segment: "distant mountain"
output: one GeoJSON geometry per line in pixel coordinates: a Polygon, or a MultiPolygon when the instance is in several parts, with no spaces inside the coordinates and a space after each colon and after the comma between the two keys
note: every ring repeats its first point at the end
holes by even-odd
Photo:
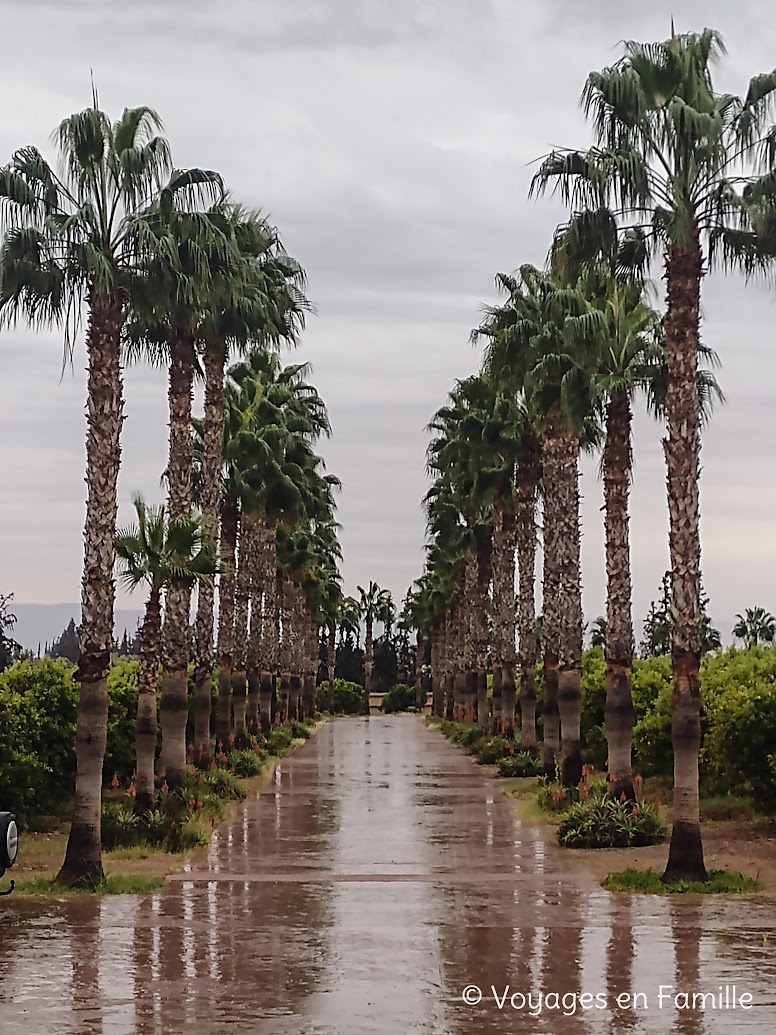
{"type": "MultiPolygon", "coordinates": [[[[46,643],[50,644],[59,637],[72,617],[77,626],[80,620],[80,605],[75,603],[50,604],[52,605],[18,603],[11,601],[10,610],[19,619],[11,631],[12,637],[24,647],[36,651],[40,643],[42,653],[46,643]]],[[[132,636],[142,618],[142,612],[138,610],[120,609],[115,612],[115,637],[120,640],[125,630],[132,636]]]]}

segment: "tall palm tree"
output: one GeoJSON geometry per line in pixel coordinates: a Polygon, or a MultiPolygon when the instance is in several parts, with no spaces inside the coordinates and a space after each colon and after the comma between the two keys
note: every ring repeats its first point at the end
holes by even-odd
{"type": "MultiPolygon", "coordinates": [[[[202,317],[196,334],[204,355],[205,387],[200,503],[208,528],[215,537],[219,526],[224,410],[224,374],[229,352],[255,346],[266,349],[294,343],[309,305],[303,294],[304,274],[298,264],[285,254],[278,233],[259,213],[228,205],[225,212],[231,241],[233,261],[214,282],[209,305],[202,317]]],[[[195,741],[201,765],[207,763],[210,746],[210,702],[214,642],[214,593],[205,585],[199,593],[195,629],[195,741]]],[[[229,575],[219,590],[218,669],[219,694],[225,699],[231,693],[233,632],[233,584],[229,575]]]]}
{"type": "Polygon", "coordinates": [[[364,714],[369,716],[369,697],[372,687],[373,659],[373,630],[375,621],[382,622],[394,614],[390,592],[380,587],[376,582],[370,581],[366,590],[358,585],[360,615],[365,624],[365,656],[364,667],[365,675],[364,698],[364,714]]]}
{"type": "MultiPolygon", "coordinates": [[[[261,609],[261,625],[255,625],[257,638],[248,677],[258,689],[261,725],[266,730],[270,726],[273,683],[278,661],[273,629],[276,606],[277,570],[276,537],[279,520],[291,526],[309,516],[321,502],[324,484],[331,490],[339,484],[336,479],[318,474],[319,458],[312,452],[312,443],[331,432],[326,406],[315,388],[306,380],[311,368],[305,363],[282,367],[277,354],[255,349],[246,359],[229,368],[226,383],[223,453],[225,479],[223,498],[239,504],[248,529],[256,522],[255,536],[258,548],[254,595],[254,606],[261,609]]],[[[221,726],[219,737],[227,740],[232,688],[239,684],[238,697],[243,698],[245,677],[241,669],[232,673],[232,681],[219,683],[221,726]]],[[[225,609],[220,636],[233,620],[230,616],[234,582],[223,580],[220,599],[225,609]]],[[[231,522],[223,539],[230,557],[235,539],[231,522]]],[[[245,618],[242,610],[248,577],[246,572],[240,595],[240,629],[245,618]]],[[[198,456],[204,449],[202,424],[196,424],[198,456]]],[[[251,564],[252,549],[245,554],[251,564]]]]}
{"type": "Polygon", "coordinates": [[[502,332],[494,336],[486,354],[486,366],[524,389],[529,413],[536,416],[541,435],[544,563],[543,568],[544,714],[543,765],[548,776],[554,774],[560,731],[561,775],[565,785],[575,786],[581,777],[580,731],[582,627],[580,559],[578,464],[581,436],[587,427],[592,406],[590,373],[586,351],[576,341],[577,328],[586,326],[589,306],[584,296],[558,276],[525,264],[516,276],[499,276],[499,282],[508,294],[502,332]]]}
{"type": "Polygon", "coordinates": [[[766,129],[776,88],[776,72],[754,77],[744,99],[714,91],[711,67],[725,50],[719,33],[708,28],[701,33],[674,34],[664,42],[649,44],[627,42],[623,58],[615,66],[590,74],[582,96],[583,107],[593,122],[597,142],[590,150],[554,152],[543,161],[531,189],[542,192],[551,181],[574,209],[610,207],[618,219],[639,229],[665,262],[667,309],[665,327],[668,376],[665,446],[669,516],[669,541],[672,569],[672,632],[674,783],[674,820],[664,880],[706,879],[700,824],[699,793],[701,614],[699,504],[700,411],[697,376],[700,330],[700,289],[706,256],[749,266],[756,262],[756,239],[749,231],[741,195],[741,168],[749,158],[771,158],[766,129]]]}
{"type": "Polygon", "coordinates": [[[755,607],[745,609],[744,615],[736,614],[736,622],[732,631],[734,637],[745,641],[746,646],[755,646],[761,643],[773,643],[776,638],[776,618],[762,607],[755,607]]]}
{"type": "MultiPolygon", "coordinates": [[[[136,286],[125,331],[130,359],[147,359],[168,365],[169,449],[165,478],[168,488],[168,513],[172,519],[189,513],[193,503],[192,469],[193,457],[191,426],[194,377],[199,370],[195,344],[200,315],[209,304],[214,275],[229,263],[228,243],[220,204],[201,214],[182,211],[164,196],[151,213],[164,236],[160,247],[151,251],[136,286]]],[[[191,606],[191,587],[186,584],[171,586],[166,596],[162,647],[163,659],[161,700],[162,762],[170,787],[180,787],[185,779],[186,754],[184,749],[188,710],[189,629],[191,606]]],[[[223,192],[221,178],[213,174],[213,190],[223,192]]]]}
{"type": "Polygon", "coordinates": [[[160,117],[150,108],[127,109],[114,124],[99,107],[95,93],[92,106],[65,119],[55,134],[61,172],[58,176],[36,147],[21,148],[0,172],[4,235],[0,259],[2,274],[0,308],[7,322],[22,316],[34,325],[65,324],[66,347],[70,348],[80,324],[82,303],[87,309],[87,494],[78,675],[80,681],[75,806],[65,859],[56,881],[62,884],[91,886],[102,878],[100,827],[102,767],[107,735],[107,678],[112,643],[115,589],[113,573],[118,478],[123,407],[120,338],[133,283],[141,273],[148,243],[159,237],[146,215],[164,190],[172,199],[182,193],[193,198],[210,176],[195,170],[173,173],[169,147],[162,135],[160,117]]]}
{"type": "Polygon", "coordinates": [[[115,539],[115,549],[121,580],[130,592],[143,585],[149,593],[140,634],[137,719],[136,724],[136,812],[141,813],[154,807],[154,766],[157,737],[157,693],[162,634],[161,615],[162,600],[172,588],[184,584],[189,587],[213,578],[218,572],[217,558],[211,543],[203,539],[201,519],[197,516],[186,515],[170,518],[165,507],[149,507],[140,494],[134,494],[133,501],[137,523],[119,531],[115,539]]]}

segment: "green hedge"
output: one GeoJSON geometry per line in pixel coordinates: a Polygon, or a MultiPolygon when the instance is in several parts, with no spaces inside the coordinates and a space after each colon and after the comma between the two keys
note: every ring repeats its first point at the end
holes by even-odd
{"type": "MultiPolygon", "coordinates": [[[[75,746],[78,688],[73,679],[74,666],[65,659],[47,659],[17,662],[0,675],[0,807],[14,811],[23,823],[34,816],[62,813],[69,806],[74,790],[76,765],[75,746]]],[[[109,713],[104,775],[107,783],[116,773],[120,780],[128,780],[134,769],[134,743],[137,700],[137,661],[133,659],[114,659],[108,678],[109,713]]]]}
{"type": "MultiPolygon", "coordinates": [[[[364,707],[364,688],[359,684],[336,678],[334,682],[334,714],[362,714],[364,707]]],[[[316,709],[321,712],[328,711],[328,697],[329,685],[328,681],[324,681],[316,688],[316,709]]]]}
{"type": "Polygon", "coordinates": [[[407,684],[395,684],[385,695],[382,702],[382,711],[387,714],[411,710],[417,710],[416,695],[416,691],[414,687],[407,684]]]}

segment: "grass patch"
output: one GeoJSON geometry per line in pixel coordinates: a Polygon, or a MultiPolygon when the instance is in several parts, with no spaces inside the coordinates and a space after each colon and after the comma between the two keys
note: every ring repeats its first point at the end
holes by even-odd
{"type": "Polygon", "coordinates": [[[44,874],[28,879],[16,880],[16,893],[29,896],[44,895],[98,894],[105,895],[132,894],[146,894],[157,890],[165,884],[165,878],[157,876],[144,876],[115,873],[106,875],[103,881],[94,889],[74,889],[55,885],[53,881],[54,875],[44,874]]]}
{"type": "Polygon", "coordinates": [[[723,870],[710,870],[708,874],[709,878],[708,882],[682,881],[670,884],[663,883],[659,873],[651,869],[643,870],[629,869],[621,872],[610,874],[601,881],[601,885],[608,890],[662,895],[673,894],[741,894],[755,892],[761,887],[758,879],[745,876],[739,872],[723,870]]]}

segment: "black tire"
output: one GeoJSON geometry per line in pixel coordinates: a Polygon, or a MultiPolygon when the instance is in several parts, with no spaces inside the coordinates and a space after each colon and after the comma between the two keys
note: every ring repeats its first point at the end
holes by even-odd
{"type": "Polygon", "coordinates": [[[15,816],[9,812],[0,812],[0,870],[7,869],[13,865],[17,857],[19,840],[18,829],[15,816]]]}

